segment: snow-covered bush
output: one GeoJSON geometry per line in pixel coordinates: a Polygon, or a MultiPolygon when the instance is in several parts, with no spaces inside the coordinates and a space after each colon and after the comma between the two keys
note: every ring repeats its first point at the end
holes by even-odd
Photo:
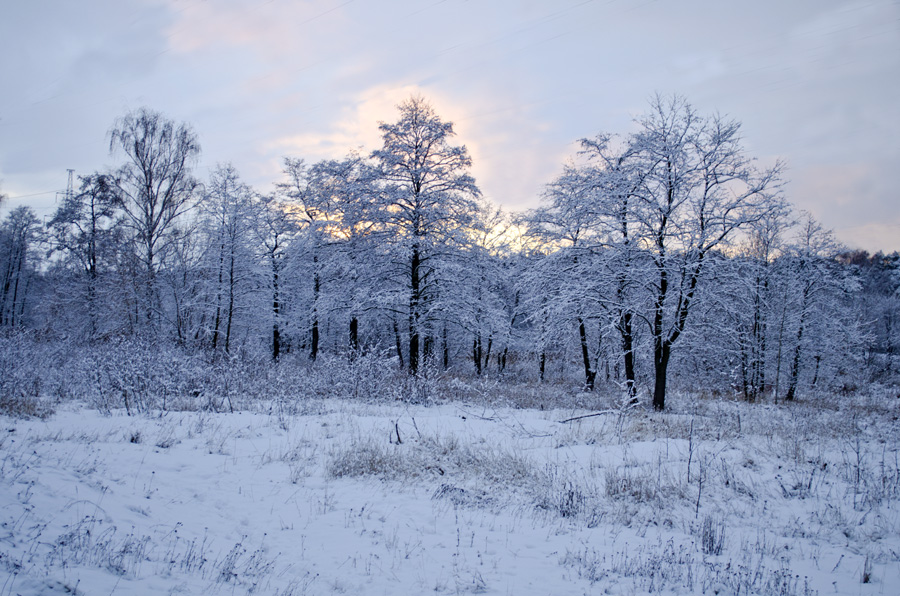
{"type": "Polygon", "coordinates": [[[45,368],[51,365],[46,356],[47,350],[32,340],[29,336],[13,334],[0,336],[0,414],[19,417],[33,417],[44,418],[52,414],[53,408],[43,396],[45,392],[45,368]]]}

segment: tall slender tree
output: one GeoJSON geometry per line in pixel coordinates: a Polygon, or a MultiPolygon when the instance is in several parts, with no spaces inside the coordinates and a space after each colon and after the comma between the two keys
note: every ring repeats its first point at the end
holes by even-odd
{"type": "Polygon", "coordinates": [[[146,108],[141,108],[118,119],[109,133],[111,154],[120,151],[128,158],[113,178],[131,234],[132,245],[142,266],[143,308],[145,321],[151,325],[160,317],[161,302],[157,278],[162,259],[171,247],[169,232],[173,230],[178,219],[192,208],[200,185],[190,172],[200,153],[199,140],[191,127],[185,123],[177,124],[160,113],[146,108]]]}
{"type": "Polygon", "coordinates": [[[69,306],[86,310],[87,328],[86,333],[91,339],[100,333],[101,277],[115,266],[116,251],[120,242],[121,230],[120,219],[122,202],[113,179],[107,174],[94,173],[80,178],[79,192],[66,197],[55,213],[48,225],[51,235],[51,254],[61,254],[69,266],[74,269],[76,291],[71,293],[69,306]]]}
{"type": "Polygon", "coordinates": [[[784,397],[785,401],[792,401],[797,395],[802,364],[815,360],[814,377],[817,381],[823,348],[828,349],[832,334],[817,337],[818,341],[810,343],[811,327],[824,323],[826,318],[834,318],[836,297],[840,295],[840,282],[836,270],[837,264],[835,258],[841,249],[831,231],[825,229],[808,213],[803,213],[800,218],[796,240],[789,249],[787,260],[794,297],[792,322],[796,331],[789,361],[788,388],[784,397]],[[810,358],[806,357],[808,351],[814,351],[810,358]]]}
{"type": "Polygon", "coordinates": [[[408,365],[410,374],[416,374],[420,367],[425,317],[436,290],[436,267],[444,248],[466,242],[466,232],[479,208],[478,199],[481,194],[469,172],[472,162],[466,147],[451,145],[454,132],[452,123],[444,122],[424,98],[413,96],[399,105],[400,119],[393,123],[381,123],[382,148],[373,152],[383,184],[381,199],[382,223],[389,232],[395,254],[403,256],[397,267],[405,280],[406,298],[405,311],[408,335],[408,365]]]}
{"type": "Polygon", "coordinates": [[[253,190],[241,180],[239,173],[232,164],[219,164],[211,173],[201,206],[201,228],[206,238],[204,261],[208,280],[209,308],[211,312],[208,323],[210,343],[213,350],[222,349],[227,353],[231,350],[235,315],[245,297],[252,293],[253,259],[250,238],[255,216],[254,195],[253,190]]]}
{"type": "Polygon", "coordinates": [[[738,319],[737,336],[740,353],[741,388],[746,399],[753,401],[765,391],[769,381],[767,363],[771,360],[769,353],[771,349],[770,332],[777,318],[776,301],[772,295],[773,277],[776,273],[775,260],[781,256],[783,248],[783,234],[790,222],[788,206],[783,202],[780,208],[776,208],[753,224],[741,251],[734,260],[743,264],[737,282],[728,293],[735,299],[735,314],[738,319]]]}
{"type": "Polygon", "coordinates": [[[30,207],[20,206],[13,209],[0,226],[0,326],[18,327],[23,325],[28,311],[33,281],[40,258],[36,249],[41,235],[40,222],[30,207]]]}
{"type": "Polygon", "coordinates": [[[621,349],[625,380],[624,387],[629,400],[636,399],[636,379],[635,348],[636,338],[635,319],[639,308],[635,301],[635,295],[645,279],[645,262],[636,229],[637,225],[635,213],[637,200],[636,193],[642,184],[645,173],[638,167],[635,145],[623,144],[609,135],[601,134],[594,138],[581,140],[582,154],[588,161],[583,172],[584,184],[589,191],[590,208],[597,226],[596,234],[597,242],[593,247],[604,275],[614,280],[614,284],[603,293],[600,303],[611,325],[617,333],[621,349]]]}
{"type": "Polygon", "coordinates": [[[258,242],[261,257],[265,264],[268,272],[268,290],[270,294],[270,302],[271,355],[273,360],[278,360],[282,351],[285,301],[284,288],[285,283],[284,274],[287,264],[288,250],[299,229],[295,214],[285,202],[284,198],[276,194],[270,194],[259,197],[255,219],[254,233],[258,242]]]}
{"type": "Polygon", "coordinates": [[[382,307],[377,298],[386,280],[386,260],[377,249],[379,216],[376,203],[375,178],[372,166],[361,156],[355,153],[339,160],[325,160],[315,164],[309,168],[304,189],[305,200],[316,213],[315,220],[310,218],[313,280],[313,323],[317,334],[319,313],[326,312],[344,319],[339,327],[348,329],[347,344],[352,358],[360,349],[360,317],[365,313],[378,313],[382,307]]]}
{"type": "Polygon", "coordinates": [[[538,261],[526,284],[541,288],[540,295],[533,296],[539,306],[535,313],[542,321],[541,327],[555,329],[562,325],[576,325],[586,389],[593,390],[597,368],[589,347],[586,320],[596,314],[596,277],[591,271],[594,260],[591,249],[598,241],[598,213],[593,202],[592,190],[583,170],[571,165],[565,168],[563,173],[547,186],[543,195],[544,206],[529,213],[524,221],[528,236],[544,246],[546,257],[538,261]]]}

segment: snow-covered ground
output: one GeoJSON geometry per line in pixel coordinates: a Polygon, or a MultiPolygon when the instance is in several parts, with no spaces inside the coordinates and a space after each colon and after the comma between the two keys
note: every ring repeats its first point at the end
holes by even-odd
{"type": "Polygon", "coordinates": [[[674,400],[673,411],[661,414],[634,408],[561,423],[586,411],[508,409],[450,403],[430,407],[328,400],[244,413],[169,412],[152,416],[104,415],[83,405],[62,404],[48,420],[0,418],[0,594],[439,594],[474,593],[511,595],[672,593],[677,594],[897,594],[900,589],[900,479],[897,402],[775,406],[703,400],[674,400]]]}

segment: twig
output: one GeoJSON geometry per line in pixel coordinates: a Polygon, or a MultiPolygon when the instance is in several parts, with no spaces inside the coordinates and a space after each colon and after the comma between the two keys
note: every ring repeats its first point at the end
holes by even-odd
{"type": "Polygon", "coordinates": [[[566,423],[582,419],[617,413],[617,411],[613,410],[607,410],[603,411],[574,417],[559,421],[559,423],[566,423]]]}
{"type": "MultiPolygon", "coordinates": [[[[497,417],[493,415],[489,416],[474,414],[468,410],[467,410],[462,407],[458,407],[457,410],[464,412],[466,416],[485,421],[496,421],[497,417]]],[[[486,408],[484,408],[482,413],[486,413],[486,408]]]]}

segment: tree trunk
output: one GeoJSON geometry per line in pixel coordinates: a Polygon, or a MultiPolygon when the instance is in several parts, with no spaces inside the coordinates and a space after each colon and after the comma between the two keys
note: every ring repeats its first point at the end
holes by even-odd
{"type": "Polygon", "coordinates": [[[9,326],[16,326],[17,322],[17,316],[19,297],[19,287],[24,268],[23,264],[24,258],[17,249],[16,257],[16,261],[12,294],[11,314],[9,322],[9,326]]]}
{"type": "Polygon", "coordinates": [[[764,310],[765,296],[767,295],[768,285],[767,261],[763,260],[761,264],[763,274],[757,272],[754,286],[752,331],[748,340],[746,334],[742,334],[742,370],[742,382],[745,396],[747,400],[753,402],[765,391],[766,383],[765,361],[766,357],[766,314],[764,310]]]}
{"type": "Polygon", "coordinates": [[[744,332],[740,330],[739,335],[740,357],[740,364],[742,391],[747,402],[754,402],[754,397],[752,389],[752,382],[750,378],[750,369],[752,365],[748,352],[751,348],[744,332]]]}
{"type": "Polygon", "coordinates": [[[230,258],[229,271],[229,293],[226,320],[225,351],[226,353],[230,353],[230,348],[235,297],[235,272],[234,274],[235,260],[233,253],[230,258]]]}
{"type": "Polygon", "coordinates": [[[785,401],[793,401],[796,395],[796,391],[798,383],[801,354],[801,344],[804,328],[802,317],[797,336],[797,342],[791,364],[790,378],[788,390],[785,396],[785,401]]]}
{"type": "Polygon", "coordinates": [[[217,279],[216,294],[216,312],[214,320],[214,325],[212,343],[212,350],[216,352],[220,333],[222,288],[224,273],[224,244],[220,244],[220,255],[217,279]]]}
{"type": "Polygon", "coordinates": [[[800,312],[800,319],[798,327],[795,350],[792,360],[788,392],[785,396],[785,401],[792,401],[795,397],[799,378],[799,374],[801,355],[801,348],[803,335],[807,317],[807,308],[811,289],[808,284],[803,290],[800,312]]]}
{"type": "Polygon", "coordinates": [[[314,254],[313,259],[314,274],[313,277],[313,303],[312,314],[311,339],[310,360],[316,361],[319,348],[319,337],[318,304],[318,300],[320,289],[320,279],[318,269],[318,256],[314,254]]]}
{"type": "Polygon", "coordinates": [[[446,370],[449,368],[449,354],[448,335],[446,325],[443,328],[442,333],[443,369],[446,370]]]}
{"type": "Polygon", "coordinates": [[[759,353],[759,283],[757,279],[754,301],[753,323],[749,335],[742,329],[739,334],[741,357],[741,364],[742,386],[745,399],[750,402],[754,402],[758,391],[757,364],[759,353]]]}
{"type": "Polygon", "coordinates": [[[666,384],[667,376],[667,367],[669,360],[671,347],[665,342],[662,342],[654,348],[654,358],[655,376],[653,402],[654,409],[661,411],[665,409],[666,384]]]}
{"type": "Polygon", "coordinates": [[[273,360],[277,360],[280,355],[281,348],[279,324],[280,308],[277,265],[273,256],[273,318],[272,341],[272,356],[273,360]]]}
{"type": "Polygon", "coordinates": [[[473,340],[473,361],[476,367],[476,372],[479,376],[482,371],[482,347],[480,337],[476,336],[473,340]]]}
{"type": "Polygon", "coordinates": [[[426,335],[423,339],[423,362],[427,364],[431,363],[433,357],[434,347],[434,338],[430,335],[426,335]]]}
{"type": "Polygon", "coordinates": [[[97,282],[98,274],[97,261],[98,263],[96,242],[97,236],[97,219],[94,201],[92,200],[90,204],[91,212],[91,227],[88,242],[87,266],[86,271],[88,275],[88,308],[89,328],[90,334],[89,339],[93,340],[96,337],[98,328],[97,319],[97,282]]]}
{"type": "Polygon", "coordinates": [[[786,316],[786,302],[783,307],[782,316],[780,322],[778,336],[778,342],[776,354],[776,367],[773,394],[774,401],[777,405],[780,386],[780,377],[782,361],[782,352],[784,337],[784,328],[786,316]]]}
{"type": "MultiPolygon", "coordinates": [[[[659,282],[654,310],[654,317],[652,327],[652,331],[654,347],[654,383],[653,408],[660,411],[665,407],[666,378],[667,366],[666,342],[663,336],[663,328],[664,312],[668,289],[668,274],[665,267],[665,263],[662,257],[656,257],[656,265],[659,278],[659,282]]],[[[661,237],[657,242],[660,254],[665,254],[661,237]]]]}
{"type": "Polygon", "coordinates": [[[156,296],[156,284],[154,262],[154,254],[152,245],[148,245],[147,268],[147,287],[146,320],[148,326],[152,326],[153,318],[154,304],[156,296]]]}
{"type": "Polygon", "coordinates": [[[636,395],[635,358],[633,346],[632,314],[625,311],[622,315],[620,325],[620,332],[622,343],[626,388],[627,394],[630,400],[634,400],[636,395]]]}
{"type": "Polygon", "coordinates": [[[404,366],[404,359],[403,355],[401,338],[398,325],[396,320],[392,319],[394,335],[395,335],[395,343],[396,351],[399,363],[401,370],[404,366]]]}
{"type": "Polygon", "coordinates": [[[311,334],[311,341],[310,354],[309,356],[311,360],[315,361],[317,358],[319,347],[319,327],[317,318],[314,318],[312,325],[311,334]]]}
{"type": "Polygon", "coordinates": [[[358,328],[358,320],[355,316],[351,318],[349,326],[349,344],[352,355],[356,355],[359,351],[358,328]]]}
{"type": "Polygon", "coordinates": [[[585,376],[585,388],[589,391],[593,391],[595,379],[595,371],[593,371],[591,366],[585,326],[583,319],[579,318],[578,320],[579,326],[579,331],[583,363],[585,376]]]}
{"type": "Polygon", "coordinates": [[[2,296],[2,303],[0,303],[0,325],[4,326],[8,325],[8,301],[12,282],[13,268],[11,257],[7,264],[6,270],[4,273],[2,296]]]}
{"type": "Polygon", "coordinates": [[[411,261],[411,287],[409,307],[409,373],[415,376],[418,372],[419,362],[419,310],[420,288],[420,258],[418,246],[414,246],[411,261]]]}
{"type": "Polygon", "coordinates": [[[89,273],[88,288],[88,305],[89,319],[90,339],[92,340],[96,338],[98,330],[97,317],[97,297],[96,293],[97,281],[97,274],[96,269],[92,269],[89,273]]]}

